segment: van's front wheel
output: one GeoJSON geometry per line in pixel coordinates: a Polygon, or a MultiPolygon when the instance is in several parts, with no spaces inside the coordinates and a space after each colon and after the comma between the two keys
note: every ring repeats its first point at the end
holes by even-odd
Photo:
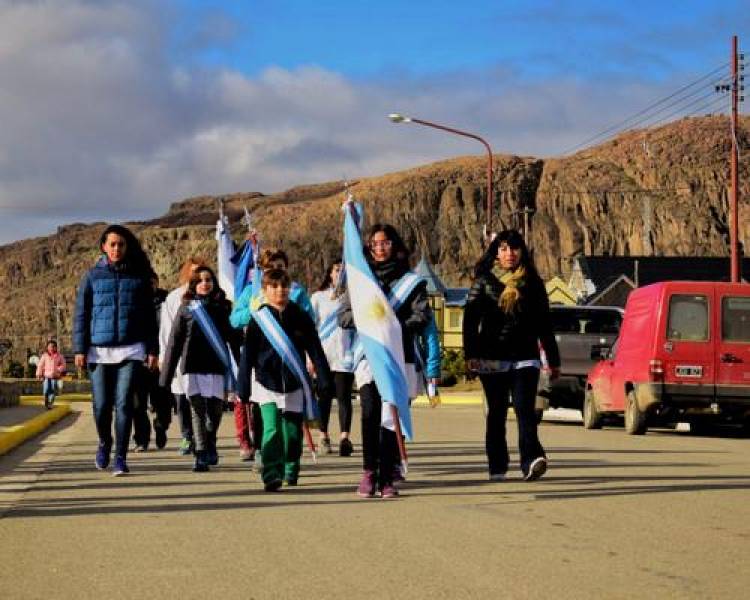
{"type": "Polygon", "coordinates": [[[582,411],[583,415],[583,424],[585,429],[600,429],[602,426],[602,416],[596,405],[596,401],[594,397],[593,390],[587,389],[585,392],[583,407],[582,411]]]}
{"type": "Polygon", "coordinates": [[[634,390],[629,390],[627,394],[624,418],[625,424],[625,432],[631,435],[641,435],[647,432],[647,415],[639,409],[636,397],[634,390]]]}

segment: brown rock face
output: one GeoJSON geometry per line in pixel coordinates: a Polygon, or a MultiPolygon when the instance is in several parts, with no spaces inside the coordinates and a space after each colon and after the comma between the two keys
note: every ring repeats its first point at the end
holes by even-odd
{"type": "MultiPolygon", "coordinates": [[[[725,255],[728,251],[729,122],[724,116],[682,120],[660,128],[629,132],[603,145],[564,158],[544,159],[496,156],[494,228],[522,226],[522,209],[533,210],[531,239],[542,275],[567,274],[571,257],[578,254],[649,255],[725,255]]],[[[365,207],[367,225],[380,221],[394,223],[417,256],[423,252],[449,285],[469,284],[472,267],[481,253],[481,230],[486,218],[485,157],[462,157],[388,175],[354,181],[350,190],[365,207]]],[[[10,285],[0,288],[0,338],[11,338],[16,358],[25,358],[25,350],[41,348],[47,336],[59,330],[64,349],[68,348],[71,316],[78,281],[97,256],[97,242],[104,223],[64,225],[53,236],[26,240],[0,247],[0,271],[10,285]]],[[[341,206],[344,188],[341,181],[318,185],[301,186],[271,196],[255,193],[222,196],[237,240],[241,239],[243,206],[247,206],[266,246],[281,244],[290,255],[292,276],[314,288],[328,260],[341,254],[341,206]]],[[[202,255],[215,261],[214,227],[217,215],[217,197],[198,197],[175,203],[161,219],[130,224],[149,254],[165,288],[173,287],[180,263],[189,255],[202,255]]],[[[750,220],[743,218],[747,206],[749,150],[740,151],[740,240],[750,235],[750,220]]],[[[738,133],[740,148],[748,149],[747,117],[738,133]]]]}

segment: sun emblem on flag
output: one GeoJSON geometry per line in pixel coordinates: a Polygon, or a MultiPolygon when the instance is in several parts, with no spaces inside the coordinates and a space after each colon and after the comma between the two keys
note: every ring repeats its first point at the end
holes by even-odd
{"type": "Polygon", "coordinates": [[[368,306],[367,313],[370,318],[374,320],[379,321],[385,320],[387,313],[386,308],[382,301],[378,299],[376,299],[368,306]]]}

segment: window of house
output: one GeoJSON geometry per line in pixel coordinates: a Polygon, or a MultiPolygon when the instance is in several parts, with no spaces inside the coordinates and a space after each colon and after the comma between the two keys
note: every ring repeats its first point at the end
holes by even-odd
{"type": "Polygon", "coordinates": [[[459,329],[462,325],[462,311],[451,310],[449,314],[449,324],[450,328],[455,329],[459,329]]]}

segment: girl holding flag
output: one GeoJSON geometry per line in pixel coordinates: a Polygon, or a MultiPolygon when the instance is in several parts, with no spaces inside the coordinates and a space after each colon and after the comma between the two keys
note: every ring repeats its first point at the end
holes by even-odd
{"type": "MultiPolygon", "coordinates": [[[[356,267],[356,271],[369,270],[393,310],[398,321],[405,369],[403,381],[397,385],[408,413],[408,398],[417,392],[414,336],[425,328],[432,318],[426,291],[426,282],[410,271],[408,250],[395,228],[387,224],[376,224],[371,227],[364,249],[364,262],[356,267]]],[[[386,382],[377,381],[377,367],[357,353],[355,373],[361,402],[362,418],[363,472],[356,494],[363,498],[373,498],[379,489],[382,498],[392,498],[399,495],[393,479],[400,474],[396,460],[399,453],[397,433],[382,425],[384,413],[382,398],[387,396],[378,386],[386,382]]],[[[356,252],[361,258],[361,246],[355,249],[351,246],[359,236],[351,237],[345,224],[345,249],[347,265],[347,280],[349,288],[338,323],[345,328],[354,328],[356,317],[351,309],[352,280],[350,276],[350,261],[356,252]]],[[[385,360],[398,353],[394,348],[386,348],[378,356],[385,360]]],[[[367,318],[384,313],[382,307],[373,305],[367,318]]],[[[408,419],[408,414],[398,414],[401,421],[408,419]]]]}
{"type": "Polygon", "coordinates": [[[312,319],[298,306],[290,301],[290,277],[284,269],[273,269],[263,273],[261,306],[255,310],[247,329],[240,366],[239,383],[239,395],[243,402],[252,401],[260,405],[263,424],[263,434],[261,446],[263,483],[266,491],[278,491],[283,481],[288,485],[297,485],[302,451],[302,420],[313,420],[316,416],[315,400],[303,359],[307,353],[316,370],[319,396],[328,399],[334,394],[330,370],[312,319]]]}
{"type": "Polygon", "coordinates": [[[227,374],[231,369],[233,357],[226,347],[235,338],[229,323],[230,305],[218,284],[214,273],[208,266],[199,266],[192,275],[182,301],[182,306],[173,324],[165,354],[165,367],[162,371],[160,384],[166,386],[172,379],[179,364],[182,375],[181,384],[192,406],[195,450],[194,472],[207,472],[210,466],[219,464],[216,443],[222,413],[227,374]]]}
{"type": "MultiPolygon", "coordinates": [[[[352,418],[352,403],[351,396],[354,378],[353,371],[353,347],[354,336],[352,330],[339,328],[337,318],[342,306],[339,283],[343,268],[342,260],[336,259],[328,268],[318,291],[313,294],[311,300],[319,336],[333,375],[336,392],[340,430],[339,454],[343,457],[352,455],[353,447],[349,438],[352,418]]],[[[325,453],[331,453],[331,443],[328,428],[332,402],[320,398],[321,436],[321,446],[325,453]]]]}

